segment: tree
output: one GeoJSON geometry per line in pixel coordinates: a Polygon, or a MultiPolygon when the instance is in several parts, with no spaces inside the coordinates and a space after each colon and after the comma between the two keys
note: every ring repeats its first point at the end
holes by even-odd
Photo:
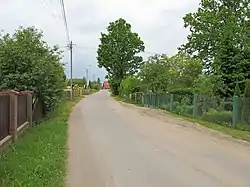
{"type": "Polygon", "coordinates": [[[88,87],[90,89],[92,89],[92,81],[89,80],[88,87]]]}
{"type": "Polygon", "coordinates": [[[142,57],[137,55],[139,53],[144,51],[144,44],[138,34],[131,31],[131,25],[124,20],[125,19],[120,18],[114,22],[111,22],[108,27],[107,30],[108,33],[101,33],[101,44],[100,44],[97,52],[98,54],[97,60],[100,68],[103,67],[107,70],[110,83],[113,94],[118,95],[120,84],[121,82],[126,76],[133,75],[138,72],[138,70],[141,66],[143,61],[142,57]]]}
{"type": "Polygon", "coordinates": [[[120,96],[124,96],[128,97],[130,95],[128,94],[133,94],[133,93],[142,91],[141,88],[141,81],[137,78],[133,76],[130,76],[126,78],[121,82],[121,85],[119,89],[119,92],[120,96]]]}
{"type": "Polygon", "coordinates": [[[155,92],[159,92],[166,91],[170,88],[171,80],[171,73],[169,70],[169,66],[167,65],[169,58],[165,55],[156,55],[149,57],[149,58],[146,62],[145,61],[139,73],[138,74],[139,78],[142,80],[142,84],[145,90],[155,92]]]}
{"type": "Polygon", "coordinates": [[[202,71],[202,65],[200,60],[185,54],[178,54],[170,58],[166,55],[156,55],[151,57],[146,61],[138,75],[142,81],[143,86],[144,84],[144,89],[154,92],[164,92],[179,88],[192,88],[194,81],[202,71]]]}
{"type": "Polygon", "coordinates": [[[97,79],[97,84],[101,86],[101,81],[99,77],[97,79]]]}
{"type": "Polygon", "coordinates": [[[181,47],[181,50],[198,56],[203,62],[204,67],[207,72],[212,72],[215,74],[220,75],[220,80],[224,85],[218,90],[218,94],[224,97],[232,96],[234,92],[235,84],[237,80],[241,81],[250,78],[249,72],[250,62],[250,52],[249,48],[250,40],[250,25],[249,21],[250,17],[250,9],[248,0],[236,0],[232,1],[226,0],[202,0],[199,8],[197,12],[187,14],[184,18],[185,26],[190,28],[191,33],[188,37],[188,42],[181,47]],[[234,84],[230,83],[234,82],[234,84]]]}
{"type": "Polygon", "coordinates": [[[61,98],[66,85],[63,64],[60,62],[61,58],[61,53],[58,47],[55,46],[51,48],[47,44],[43,39],[43,35],[41,31],[39,31],[33,27],[24,28],[20,27],[21,28],[17,29],[13,35],[7,34],[3,35],[0,39],[0,89],[11,89],[19,91],[24,90],[30,90],[34,92],[35,96],[39,97],[44,103],[46,110],[51,110],[54,105],[56,105],[61,98]]]}
{"type": "MultiPolygon", "coordinates": [[[[84,87],[87,83],[86,78],[84,77],[82,78],[74,78],[72,79],[73,85],[77,85],[81,87],[84,87]]],[[[68,86],[70,86],[70,82],[72,81],[68,80],[67,83],[68,86]]]]}
{"type": "Polygon", "coordinates": [[[207,74],[209,75],[202,73],[204,74],[200,74],[194,81],[193,84],[193,88],[201,95],[206,95],[210,96],[214,95],[214,90],[216,89],[216,85],[219,85],[217,81],[218,81],[218,77],[213,74],[207,74]]]}

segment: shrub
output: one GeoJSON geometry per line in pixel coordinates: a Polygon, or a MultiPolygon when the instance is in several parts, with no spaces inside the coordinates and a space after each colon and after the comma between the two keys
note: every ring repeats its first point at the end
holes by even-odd
{"type": "Polygon", "coordinates": [[[119,90],[119,94],[120,96],[132,94],[136,92],[140,92],[141,81],[135,77],[131,77],[133,76],[129,77],[128,77],[123,80],[120,85],[119,90]]]}
{"type": "Polygon", "coordinates": [[[231,125],[232,121],[232,117],[233,115],[231,111],[222,111],[220,112],[214,109],[209,109],[208,111],[203,114],[201,118],[202,120],[214,123],[222,124],[223,125],[231,125]]]}
{"type": "Polygon", "coordinates": [[[180,115],[189,116],[193,114],[193,106],[187,105],[177,105],[177,106],[173,112],[180,115]]]}
{"type": "Polygon", "coordinates": [[[190,88],[180,88],[178,89],[174,89],[169,92],[171,94],[182,95],[193,96],[195,92],[195,90],[190,88]]]}
{"type": "Polygon", "coordinates": [[[170,104],[163,104],[165,105],[161,105],[160,108],[167,111],[170,111],[170,104]]]}
{"type": "Polygon", "coordinates": [[[62,55],[57,46],[49,47],[47,43],[43,39],[43,33],[33,27],[24,28],[20,27],[13,35],[6,34],[0,38],[0,90],[12,89],[17,91],[24,90],[29,90],[33,91],[35,96],[39,97],[43,101],[46,111],[50,111],[61,99],[63,95],[63,91],[66,85],[66,77],[64,73],[64,68],[61,62],[62,55]]]}

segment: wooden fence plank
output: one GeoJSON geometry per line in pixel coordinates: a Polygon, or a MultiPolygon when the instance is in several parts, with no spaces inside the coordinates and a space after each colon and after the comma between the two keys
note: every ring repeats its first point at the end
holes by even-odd
{"type": "Polygon", "coordinates": [[[4,139],[5,137],[9,135],[9,95],[1,94],[0,97],[0,140],[4,139]]]}

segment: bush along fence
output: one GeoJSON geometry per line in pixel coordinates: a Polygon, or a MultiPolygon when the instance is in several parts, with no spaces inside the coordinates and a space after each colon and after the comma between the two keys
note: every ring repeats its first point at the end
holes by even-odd
{"type": "Polygon", "coordinates": [[[204,121],[215,123],[226,126],[239,129],[241,130],[250,131],[250,98],[243,98],[236,96],[232,98],[228,99],[223,99],[210,96],[204,96],[196,94],[189,94],[185,95],[162,93],[151,93],[153,92],[145,93],[138,92],[129,95],[128,99],[134,103],[141,105],[145,107],[156,108],[162,109],[182,116],[198,118],[204,121]]]}

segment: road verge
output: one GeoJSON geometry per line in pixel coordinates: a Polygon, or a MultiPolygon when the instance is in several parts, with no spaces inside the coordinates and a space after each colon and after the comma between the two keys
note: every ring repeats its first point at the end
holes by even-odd
{"type": "Polygon", "coordinates": [[[73,106],[83,98],[81,97],[77,97],[72,100],[66,100],[60,103],[50,115],[40,124],[29,128],[20,139],[19,141],[11,145],[4,153],[0,155],[0,186],[3,187],[24,186],[47,187],[61,187],[65,186],[66,167],[67,147],[67,130],[68,122],[67,122],[69,114],[73,106]]]}

